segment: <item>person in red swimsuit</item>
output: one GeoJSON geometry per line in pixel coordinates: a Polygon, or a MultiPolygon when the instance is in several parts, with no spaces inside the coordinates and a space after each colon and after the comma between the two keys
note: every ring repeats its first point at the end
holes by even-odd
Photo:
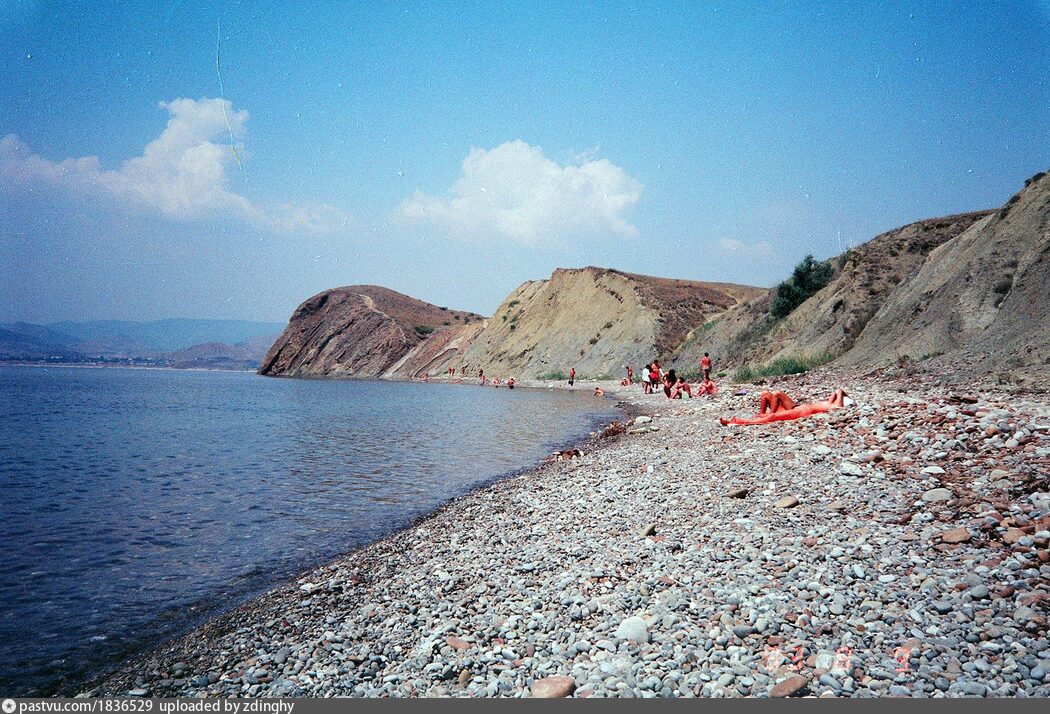
{"type": "Polygon", "coordinates": [[[575,368],[574,367],[570,369],[568,384],[571,386],[573,386],[575,380],[576,374],[575,368]]]}
{"type": "Polygon", "coordinates": [[[712,367],[712,362],[707,352],[705,352],[703,357],[700,361],[700,365],[705,381],[709,380],[712,367]]]}
{"type": "Polygon", "coordinates": [[[676,382],[672,388],[670,398],[673,399],[681,399],[684,392],[691,399],[695,396],[693,392],[693,385],[691,385],[683,378],[679,376],[676,382]]]}
{"type": "Polygon", "coordinates": [[[658,363],[654,361],[650,366],[648,375],[650,384],[650,393],[655,393],[661,382],[661,376],[658,363]]]}
{"type": "Polygon", "coordinates": [[[828,400],[808,404],[796,405],[793,400],[787,399],[792,406],[783,409],[784,402],[780,399],[773,399],[778,393],[764,393],[760,398],[760,407],[764,405],[768,394],[771,401],[775,401],[780,403],[781,408],[775,409],[776,404],[771,405],[768,411],[762,412],[751,418],[733,417],[729,419],[720,418],[721,425],[751,425],[766,424],[777,421],[793,420],[831,411],[854,403],[842,389],[837,389],[828,400]]]}

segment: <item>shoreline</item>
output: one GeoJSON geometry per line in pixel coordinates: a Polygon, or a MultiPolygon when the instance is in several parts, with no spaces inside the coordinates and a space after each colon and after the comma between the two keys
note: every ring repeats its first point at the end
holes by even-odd
{"type": "MultiPolygon", "coordinates": [[[[238,598],[239,604],[215,608],[209,613],[191,619],[189,627],[162,638],[160,644],[144,645],[140,642],[128,644],[127,654],[102,666],[86,666],[31,696],[72,696],[112,676],[131,663],[165,646],[193,636],[199,630],[212,630],[219,620],[277,592],[291,587],[306,574],[325,568],[360,551],[380,544],[407,530],[416,528],[445,510],[453,507],[462,499],[480,490],[488,489],[507,481],[525,477],[542,468],[562,451],[581,449],[595,443],[603,427],[608,426],[608,419],[599,415],[599,411],[615,413],[614,422],[632,418],[638,410],[633,405],[606,397],[591,407],[590,429],[576,434],[556,436],[550,441],[553,451],[536,462],[520,466],[483,481],[479,481],[462,493],[451,497],[428,511],[415,515],[405,523],[397,526],[377,540],[358,546],[352,550],[334,555],[320,562],[304,566],[260,591],[238,598]]],[[[117,368],[187,371],[210,371],[241,372],[242,370],[189,369],[165,367],[119,366],[117,368]]],[[[546,382],[535,380],[518,388],[529,390],[548,388],[546,382]]],[[[355,379],[350,381],[401,382],[414,382],[419,380],[355,379]]],[[[85,368],[105,368],[113,365],[61,365],[85,368]]],[[[18,365],[48,367],[52,365],[18,365]]],[[[549,388],[559,388],[555,383],[549,388]]]]}
{"type": "MultiPolygon", "coordinates": [[[[884,458],[865,461],[856,449],[876,439],[870,424],[914,386],[854,376],[862,401],[858,414],[814,418],[779,426],[728,430],[713,424],[716,413],[749,410],[752,399],[728,394],[673,403],[610,385],[606,396],[653,415],[660,430],[584,442],[583,458],[550,462],[458,496],[404,530],[312,569],[81,686],[94,694],[285,696],[528,696],[546,676],[570,677],[576,696],[767,696],[789,680],[819,695],[989,695],[1007,688],[1048,697],[1050,682],[1035,678],[1050,666],[1050,652],[1023,644],[1047,633],[1037,610],[1050,596],[1038,583],[1045,541],[994,564],[978,528],[968,524],[969,542],[951,545],[941,539],[948,529],[941,508],[966,502],[965,475],[949,483],[950,498],[911,512],[937,477],[921,472],[914,454],[899,458],[883,441],[884,458]],[[1013,649],[992,638],[987,648],[940,644],[947,614],[974,617],[974,602],[983,604],[994,579],[1014,582],[1008,609],[989,604],[1013,649]],[[917,670],[937,660],[941,677],[893,675],[893,648],[907,645],[917,670]],[[834,673],[828,654],[873,636],[878,638],[855,650],[861,669],[834,673]],[[759,662],[772,647],[808,654],[799,669],[759,662]],[[1015,682],[985,660],[1015,657],[1020,645],[1030,664],[1012,664],[1027,676],[1015,682]],[[759,462],[762,480],[741,469],[745,459],[759,462]],[[977,679],[962,665],[988,665],[977,679]],[[734,484],[748,491],[738,499],[725,495],[734,484]],[[838,428],[860,443],[838,444],[838,428]],[[982,581],[961,591],[954,584],[968,578],[982,581]],[[835,502],[821,495],[828,487],[841,489],[835,502]],[[893,536],[875,548],[874,530],[893,536]],[[775,461],[753,447],[759,445],[783,458],[775,461]],[[815,582],[795,582],[799,567],[815,582]],[[793,491],[796,505],[776,507],[793,491]],[[892,612],[889,622],[871,615],[892,612]],[[1017,608],[1030,622],[1017,623],[1017,608]],[[899,613],[901,600],[915,602],[899,613]]],[[[1045,463],[1050,452],[1046,403],[1033,402],[1018,419],[1034,427],[1021,449],[1045,463]]],[[[842,376],[829,372],[780,380],[788,392],[812,398],[842,376]]],[[[947,390],[928,384],[920,388],[929,405],[947,390]]],[[[968,467],[984,489],[991,469],[968,467]]],[[[939,403],[933,421],[959,409],[939,403]]],[[[939,452],[919,452],[923,469],[939,452]]],[[[1007,397],[985,393],[986,403],[1005,403],[1007,397]]],[[[914,407],[912,419],[924,419],[927,412],[914,407]]]]}

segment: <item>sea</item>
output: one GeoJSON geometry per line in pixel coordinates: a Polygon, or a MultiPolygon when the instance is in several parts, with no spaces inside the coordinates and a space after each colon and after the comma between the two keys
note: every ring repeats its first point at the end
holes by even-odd
{"type": "Polygon", "coordinates": [[[576,442],[617,414],[610,401],[567,390],[493,388],[470,385],[276,379],[239,372],[0,365],[0,696],[26,696],[67,692],[146,647],[173,636],[314,566],[392,533],[463,493],[534,466],[555,450],[576,442]]]}

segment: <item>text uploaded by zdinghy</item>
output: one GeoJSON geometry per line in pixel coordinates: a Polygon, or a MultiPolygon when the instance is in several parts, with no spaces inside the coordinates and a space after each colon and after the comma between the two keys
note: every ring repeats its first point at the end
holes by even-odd
{"type": "Polygon", "coordinates": [[[48,699],[44,700],[26,699],[5,699],[2,704],[2,714],[30,714],[34,713],[63,714],[147,714],[193,714],[197,713],[220,714],[290,714],[295,706],[295,702],[284,700],[178,699],[86,698],[82,699],[48,699]]]}

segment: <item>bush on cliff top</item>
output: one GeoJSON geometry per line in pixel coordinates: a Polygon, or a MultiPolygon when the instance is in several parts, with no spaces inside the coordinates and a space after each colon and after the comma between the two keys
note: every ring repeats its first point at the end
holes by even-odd
{"type": "Polygon", "coordinates": [[[777,286],[776,293],[770,306],[770,315],[776,320],[784,318],[811,296],[827,285],[833,276],[834,270],[829,262],[816,262],[812,255],[807,255],[794,269],[792,276],[777,286]]]}

